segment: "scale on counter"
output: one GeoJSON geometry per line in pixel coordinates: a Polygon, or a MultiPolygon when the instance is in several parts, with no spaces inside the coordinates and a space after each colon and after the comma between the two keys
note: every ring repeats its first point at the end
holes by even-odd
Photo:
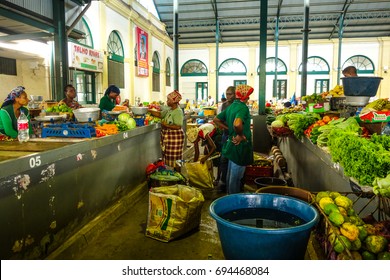
{"type": "Polygon", "coordinates": [[[133,114],[134,120],[136,121],[136,125],[139,126],[144,126],[145,124],[146,113],[148,112],[148,107],[138,107],[134,106],[130,108],[133,114]]]}
{"type": "Polygon", "coordinates": [[[40,109],[42,108],[43,96],[34,95],[30,95],[30,100],[28,104],[28,108],[31,109],[40,109]]]}
{"type": "Polygon", "coordinates": [[[348,118],[349,117],[355,116],[360,113],[360,112],[369,102],[370,96],[347,96],[345,97],[345,101],[341,104],[339,104],[340,112],[340,117],[348,118]]]}
{"type": "Polygon", "coordinates": [[[39,116],[40,113],[43,106],[43,96],[34,95],[30,95],[30,100],[27,107],[28,107],[30,116],[33,117],[39,116]]]}
{"type": "Polygon", "coordinates": [[[340,117],[349,117],[354,116],[359,114],[362,108],[366,106],[369,102],[370,97],[374,97],[376,94],[380,83],[382,79],[381,77],[343,77],[342,80],[344,90],[344,94],[346,98],[344,103],[340,105],[340,117]]]}

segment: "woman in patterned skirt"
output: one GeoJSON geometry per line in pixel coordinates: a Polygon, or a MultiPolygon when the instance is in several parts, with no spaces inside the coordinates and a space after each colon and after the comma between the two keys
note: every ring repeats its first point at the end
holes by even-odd
{"type": "Polygon", "coordinates": [[[175,167],[176,160],[180,160],[183,158],[184,136],[184,132],[182,128],[183,124],[184,115],[181,108],[179,107],[179,103],[182,98],[180,93],[176,90],[167,95],[167,104],[169,107],[169,109],[158,112],[160,111],[148,110],[154,116],[162,118],[161,125],[161,133],[160,144],[161,144],[163,160],[165,164],[173,168],[175,167]]]}

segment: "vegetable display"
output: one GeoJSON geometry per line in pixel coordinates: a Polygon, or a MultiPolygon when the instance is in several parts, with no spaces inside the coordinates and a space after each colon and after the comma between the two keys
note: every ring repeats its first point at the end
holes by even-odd
{"type": "MultiPolygon", "coordinates": [[[[359,184],[364,185],[372,186],[375,178],[377,177],[384,178],[390,173],[390,151],[383,146],[372,140],[356,136],[356,132],[346,129],[335,129],[330,132],[329,137],[328,145],[333,162],[339,162],[344,169],[345,174],[358,180],[359,184]]],[[[383,135],[380,137],[390,137],[390,136],[383,135]]]]}
{"type": "Polygon", "coordinates": [[[316,236],[329,253],[329,258],[341,260],[350,259],[385,259],[389,257],[390,252],[388,247],[390,235],[389,236],[390,225],[389,221],[367,223],[364,218],[360,218],[354,209],[354,202],[348,197],[337,192],[323,191],[316,194],[315,201],[317,206],[324,216],[324,220],[326,228],[325,232],[316,236]]]}

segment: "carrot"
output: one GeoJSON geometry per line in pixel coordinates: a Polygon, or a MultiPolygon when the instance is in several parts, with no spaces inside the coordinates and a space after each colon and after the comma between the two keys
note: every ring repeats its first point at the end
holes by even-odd
{"type": "Polygon", "coordinates": [[[97,129],[102,132],[108,135],[116,134],[118,133],[118,129],[116,125],[114,124],[104,124],[102,125],[96,126],[96,130],[97,129]]]}

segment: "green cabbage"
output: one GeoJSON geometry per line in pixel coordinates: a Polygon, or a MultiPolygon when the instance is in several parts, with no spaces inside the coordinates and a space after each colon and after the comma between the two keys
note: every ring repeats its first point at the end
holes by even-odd
{"type": "Polygon", "coordinates": [[[129,118],[126,122],[127,125],[129,129],[133,129],[136,128],[136,122],[133,118],[129,117],[129,118]]]}
{"type": "Polygon", "coordinates": [[[118,119],[119,121],[126,122],[131,118],[129,114],[127,113],[121,113],[120,115],[119,113],[118,119]]]}
{"type": "Polygon", "coordinates": [[[283,121],[279,120],[276,120],[271,123],[271,127],[284,127],[284,125],[283,121]]]}

